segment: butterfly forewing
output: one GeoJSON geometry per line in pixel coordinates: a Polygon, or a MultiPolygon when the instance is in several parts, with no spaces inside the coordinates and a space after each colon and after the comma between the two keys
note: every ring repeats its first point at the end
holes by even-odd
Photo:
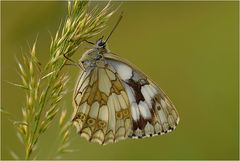
{"type": "Polygon", "coordinates": [[[140,70],[133,66],[125,60],[113,54],[106,54],[105,57],[108,58],[108,63],[112,65],[116,71],[122,82],[128,95],[129,100],[131,108],[132,119],[132,123],[131,132],[128,137],[141,138],[147,136],[152,136],[158,134],[163,134],[171,131],[176,128],[179,121],[179,117],[177,112],[174,106],[166,94],[151,80],[143,73],[140,70]]]}
{"type": "Polygon", "coordinates": [[[138,69],[125,60],[111,53],[104,53],[105,65],[100,67],[98,66],[87,68],[81,75],[77,84],[74,96],[74,101],[75,109],[73,121],[80,135],[91,142],[96,142],[100,144],[107,144],[130,137],[131,138],[140,138],[148,136],[152,136],[166,133],[172,131],[177,125],[179,121],[179,116],[174,106],[165,94],[157,85],[138,69]]]}

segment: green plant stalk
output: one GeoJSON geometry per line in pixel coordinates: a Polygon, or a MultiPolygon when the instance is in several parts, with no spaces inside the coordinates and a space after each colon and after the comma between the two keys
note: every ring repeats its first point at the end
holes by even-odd
{"type": "Polygon", "coordinates": [[[37,130],[38,129],[40,120],[42,113],[45,103],[46,97],[48,93],[48,91],[50,88],[50,86],[52,79],[50,79],[49,83],[48,83],[45,95],[43,97],[43,103],[41,104],[39,114],[37,119],[36,117],[36,123],[34,127],[32,138],[30,142],[30,145],[26,152],[26,156],[25,159],[28,160],[31,154],[33,146],[34,145],[36,144],[37,140],[34,141],[34,140],[37,130]]]}
{"type": "Polygon", "coordinates": [[[56,75],[52,76],[51,77],[48,83],[47,87],[45,91],[46,91],[43,97],[43,103],[41,104],[39,114],[37,119],[36,117],[36,123],[34,127],[33,133],[30,146],[31,146],[29,150],[27,150],[26,157],[25,159],[28,160],[30,156],[32,150],[31,150],[33,145],[35,145],[37,141],[38,137],[35,140],[35,136],[37,131],[39,127],[40,117],[41,119],[43,108],[45,107],[46,99],[49,90],[53,80],[54,80],[53,77],[56,77],[59,73],[64,65],[64,64],[66,61],[65,59],[63,63],[61,66],[58,71],[56,75]]]}

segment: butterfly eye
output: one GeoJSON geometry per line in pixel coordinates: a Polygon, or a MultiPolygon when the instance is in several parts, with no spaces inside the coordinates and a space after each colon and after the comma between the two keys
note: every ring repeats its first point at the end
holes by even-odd
{"type": "Polygon", "coordinates": [[[99,39],[96,44],[97,46],[98,47],[103,48],[107,45],[106,44],[102,39],[99,39]]]}
{"type": "Polygon", "coordinates": [[[102,46],[104,46],[106,44],[102,41],[97,45],[102,46]]]}

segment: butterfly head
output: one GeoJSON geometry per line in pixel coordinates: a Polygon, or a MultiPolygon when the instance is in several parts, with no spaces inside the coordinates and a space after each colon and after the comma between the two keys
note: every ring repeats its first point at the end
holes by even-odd
{"type": "Polygon", "coordinates": [[[100,38],[96,43],[95,47],[99,49],[105,49],[106,47],[106,42],[102,39],[104,38],[100,38]]]}
{"type": "MultiPolygon", "coordinates": [[[[100,38],[96,43],[93,48],[85,52],[82,56],[80,60],[81,65],[86,69],[87,67],[104,66],[105,66],[104,52],[105,53],[109,52],[108,51],[106,48],[106,43],[109,39],[113,32],[114,31],[121,20],[122,19],[122,15],[121,15],[118,20],[114,27],[104,42],[103,37],[100,38]]],[[[90,42],[88,42],[91,44],[94,44],[90,42]]]]}

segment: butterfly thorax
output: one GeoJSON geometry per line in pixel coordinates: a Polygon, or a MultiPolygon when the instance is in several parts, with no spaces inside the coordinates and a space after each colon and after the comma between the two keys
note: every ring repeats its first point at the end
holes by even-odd
{"type": "Polygon", "coordinates": [[[95,47],[85,52],[82,56],[80,60],[80,62],[85,69],[89,67],[104,67],[106,63],[104,56],[104,54],[108,52],[108,50],[106,48],[105,42],[104,44],[100,44],[102,43],[98,41],[95,46],[95,47]]]}

